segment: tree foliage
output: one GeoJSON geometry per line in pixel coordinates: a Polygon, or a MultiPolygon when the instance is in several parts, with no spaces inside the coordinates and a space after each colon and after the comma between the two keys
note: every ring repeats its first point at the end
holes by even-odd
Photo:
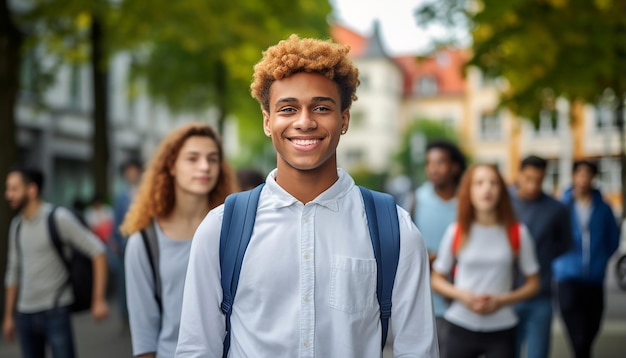
{"type": "Polygon", "coordinates": [[[108,166],[107,109],[107,72],[109,58],[119,51],[127,51],[133,54],[134,61],[129,96],[143,92],[175,112],[195,113],[202,120],[209,108],[215,111],[220,132],[227,117],[239,118],[239,132],[243,138],[253,137],[243,142],[259,149],[268,144],[263,140],[257,104],[250,98],[248,89],[254,63],[260,58],[263,49],[294,32],[307,36],[326,36],[328,27],[326,17],[330,11],[329,2],[320,0],[273,1],[238,0],[233,2],[224,2],[200,0],[88,0],[25,0],[17,3],[12,16],[26,35],[28,48],[37,48],[46,55],[46,61],[36,61],[31,91],[40,105],[45,106],[42,95],[61,65],[69,63],[80,64],[91,61],[92,73],[97,80],[93,82],[94,106],[94,178],[97,190],[105,192],[108,166]]]}
{"type": "Polygon", "coordinates": [[[536,119],[539,110],[553,104],[554,99],[560,96],[573,100],[595,102],[605,89],[610,88],[622,97],[626,89],[626,0],[512,0],[508,1],[488,0],[474,1],[442,0],[427,4],[418,11],[418,20],[426,22],[445,22],[461,15],[469,25],[473,40],[472,48],[474,55],[470,64],[478,67],[489,77],[504,77],[509,84],[508,89],[503,95],[503,103],[515,112],[530,119],[536,119]]]}
{"type": "Polygon", "coordinates": [[[303,36],[328,37],[327,17],[331,10],[328,2],[323,0],[271,1],[241,0],[233,3],[198,0],[168,1],[135,0],[123,2],[119,23],[126,36],[137,42],[133,78],[144,84],[147,92],[151,97],[166,105],[175,112],[190,112],[200,115],[209,108],[217,110],[218,124],[220,131],[227,116],[237,118],[242,144],[255,146],[254,154],[263,152],[262,147],[268,143],[262,136],[259,106],[249,95],[249,85],[252,78],[253,66],[259,60],[264,49],[293,33],[297,33],[303,36]],[[144,14],[149,13],[148,20],[137,24],[135,14],[144,14]]]}

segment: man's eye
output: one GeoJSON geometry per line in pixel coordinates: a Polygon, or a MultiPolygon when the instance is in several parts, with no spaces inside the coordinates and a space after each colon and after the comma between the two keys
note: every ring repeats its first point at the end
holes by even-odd
{"type": "Polygon", "coordinates": [[[291,107],[284,107],[280,109],[279,108],[279,112],[295,112],[296,110],[295,108],[291,107]]]}

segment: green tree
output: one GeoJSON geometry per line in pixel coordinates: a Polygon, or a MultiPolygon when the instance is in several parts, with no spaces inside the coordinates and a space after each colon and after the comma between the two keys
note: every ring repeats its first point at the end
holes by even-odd
{"type": "Polygon", "coordinates": [[[602,95],[608,90],[616,96],[613,103],[621,144],[620,154],[622,166],[622,216],[626,215],[626,157],[624,145],[624,104],[626,97],[626,0],[515,0],[509,1],[487,0],[469,2],[454,0],[441,0],[427,3],[418,10],[418,22],[427,23],[439,22],[446,24],[450,19],[463,18],[471,30],[473,41],[473,57],[470,64],[479,67],[488,77],[505,77],[509,85],[502,97],[502,104],[521,116],[536,120],[541,109],[553,109],[555,98],[562,97],[574,102],[597,103],[602,95]]]}
{"type": "Polygon", "coordinates": [[[164,104],[173,111],[191,113],[201,116],[208,108],[216,112],[218,130],[223,133],[224,123],[228,117],[237,118],[241,143],[253,149],[246,151],[248,162],[253,162],[266,152],[265,148],[268,144],[260,129],[262,123],[258,104],[250,97],[249,90],[254,64],[259,60],[264,49],[293,33],[303,36],[328,37],[327,17],[331,10],[328,1],[319,0],[275,1],[242,0],[236,2],[237,7],[230,3],[197,0],[173,1],[160,0],[154,1],[124,1],[119,24],[131,38],[148,38],[148,42],[140,42],[133,71],[133,79],[144,88],[151,97],[164,104]],[[136,23],[133,13],[155,12],[154,8],[161,10],[148,22],[136,23]],[[167,18],[163,17],[162,13],[168,14],[167,18]]]}
{"type": "MultiPolygon", "coordinates": [[[[0,113],[3,119],[0,123],[0,138],[4,147],[0,167],[4,174],[8,166],[18,160],[16,136],[15,106],[20,84],[19,78],[22,53],[27,50],[25,45],[44,48],[47,55],[55,58],[57,63],[90,63],[93,77],[94,129],[92,162],[95,191],[104,195],[108,193],[108,161],[109,149],[108,126],[108,62],[112,55],[121,50],[133,51],[137,58],[135,76],[144,80],[147,93],[175,111],[198,113],[209,108],[217,108],[220,129],[228,116],[237,116],[244,144],[249,144],[260,148],[268,144],[262,141],[261,122],[257,104],[251,99],[248,90],[253,64],[260,58],[262,50],[293,32],[308,36],[324,36],[327,32],[326,16],[331,12],[329,2],[320,0],[272,1],[240,0],[233,2],[197,0],[63,0],[25,0],[20,2],[20,11],[10,8],[8,0],[0,0],[0,113]],[[247,138],[251,132],[256,136],[247,138]]],[[[7,233],[10,214],[6,203],[0,204],[0,232],[7,233]]],[[[56,67],[54,66],[36,78],[36,84],[50,84],[56,67]]],[[[0,265],[6,256],[6,241],[0,240],[0,265]]],[[[42,94],[44,86],[37,86],[35,93],[42,94]]]]}

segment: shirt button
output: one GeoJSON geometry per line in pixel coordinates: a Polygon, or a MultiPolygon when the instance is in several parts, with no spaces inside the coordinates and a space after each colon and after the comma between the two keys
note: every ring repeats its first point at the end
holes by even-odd
{"type": "Polygon", "coordinates": [[[305,253],[303,256],[305,260],[309,260],[311,256],[309,253],[305,253]]]}
{"type": "Polygon", "coordinates": [[[304,217],[303,221],[305,222],[303,223],[309,223],[310,219],[309,217],[304,217]]]}
{"type": "Polygon", "coordinates": [[[310,302],[310,297],[311,296],[307,295],[303,297],[303,300],[306,302],[310,302]]]}
{"type": "Polygon", "coordinates": [[[305,348],[309,348],[311,344],[309,343],[311,342],[305,341],[303,345],[304,345],[305,348]]]}

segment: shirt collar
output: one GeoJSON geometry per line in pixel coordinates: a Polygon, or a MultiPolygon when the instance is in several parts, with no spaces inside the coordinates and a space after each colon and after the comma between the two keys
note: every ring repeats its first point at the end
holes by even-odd
{"type": "MultiPolygon", "coordinates": [[[[333,211],[337,212],[339,208],[339,200],[349,192],[355,184],[350,175],[340,168],[337,169],[339,179],[333,184],[333,185],[314,199],[311,202],[325,207],[333,211]]],[[[267,176],[265,185],[271,198],[270,205],[274,208],[280,208],[290,206],[300,201],[284,190],[281,186],[276,183],[275,178],[277,169],[273,169],[267,176]]]]}
{"type": "Polygon", "coordinates": [[[52,206],[51,204],[42,201],[39,208],[37,212],[32,218],[28,220],[20,213],[19,216],[22,221],[26,221],[32,223],[38,222],[41,220],[45,219],[45,218],[51,210],[52,206]]]}

